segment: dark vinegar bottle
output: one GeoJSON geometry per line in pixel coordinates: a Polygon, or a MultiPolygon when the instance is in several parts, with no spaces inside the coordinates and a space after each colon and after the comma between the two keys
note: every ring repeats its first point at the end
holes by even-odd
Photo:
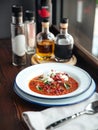
{"type": "Polygon", "coordinates": [[[73,37],[68,33],[68,19],[67,18],[63,18],[61,22],[60,23],[60,35],[59,33],[56,37],[55,46],[54,52],[55,58],[56,61],[60,62],[64,62],[70,59],[72,56],[73,47],[74,41],[73,37]]]}

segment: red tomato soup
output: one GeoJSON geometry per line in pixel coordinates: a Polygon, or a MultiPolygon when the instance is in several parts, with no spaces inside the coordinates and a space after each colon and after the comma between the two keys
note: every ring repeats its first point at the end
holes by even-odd
{"type": "Polygon", "coordinates": [[[58,95],[62,95],[70,93],[74,91],[78,88],[78,83],[75,79],[71,77],[67,74],[64,72],[54,72],[52,69],[51,73],[50,73],[46,75],[42,74],[44,75],[40,75],[36,77],[31,80],[30,80],[29,84],[29,88],[33,91],[40,94],[54,96],[58,95]]]}

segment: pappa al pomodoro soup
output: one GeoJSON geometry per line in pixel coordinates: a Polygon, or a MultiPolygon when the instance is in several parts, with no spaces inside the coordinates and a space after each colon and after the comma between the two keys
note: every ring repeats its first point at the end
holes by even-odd
{"type": "Polygon", "coordinates": [[[74,91],[78,88],[78,83],[75,79],[64,72],[60,72],[53,70],[52,70],[47,74],[43,74],[33,78],[34,79],[31,79],[29,83],[29,87],[32,91],[40,94],[53,96],[62,95],[70,93],[74,91]]]}

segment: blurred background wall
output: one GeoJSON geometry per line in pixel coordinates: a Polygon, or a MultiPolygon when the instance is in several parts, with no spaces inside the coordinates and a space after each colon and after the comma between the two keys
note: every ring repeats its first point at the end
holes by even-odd
{"type": "Polygon", "coordinates": [[[10,36],[10,30],[11,16],[11,8],[13,4],[23,5],[24,9],[24,11],[28,9],[31,10],[35,10],[35,0],[29,0],[29,3],[28,0],[0,0],[0,39],[5,38],[9,38],[10,36]]]}

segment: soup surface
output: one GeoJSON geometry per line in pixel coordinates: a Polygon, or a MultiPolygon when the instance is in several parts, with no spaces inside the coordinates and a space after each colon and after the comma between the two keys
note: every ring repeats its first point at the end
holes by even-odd
{"type": "Polygon", "coordinates": [[[31,80],[30,80],[29,84],[29,88],[33,91],[37,93],[45,95],[49,95],[53,96],[62,95],[70,93],[74,91],[78,88],[78,83],[75,79],[64,72],[58,72],[54,70],[51,70],[49,73],[40,75],[36,77],[35,77],[31,80]]]}

